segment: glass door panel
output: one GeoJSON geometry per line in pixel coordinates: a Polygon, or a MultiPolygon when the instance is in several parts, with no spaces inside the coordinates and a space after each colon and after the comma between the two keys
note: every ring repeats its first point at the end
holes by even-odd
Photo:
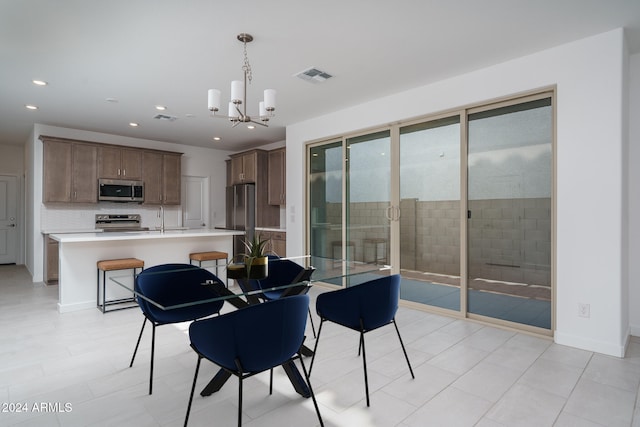
{"type": "MultiPolygon", "coordinates": [[[[390,224],[391,164],[390,155],[391,143],[390,132],[386,130],[381,132],[346,139],[346,228],[343,241],[334,241],[331,245],[340,245],[348,269],[357,268],[358,263],[373,264],[389,264],[390,248],[390,224]]],[[[366,280],[372,278],[361,275],[351,279],[366,280]]]]}
{"type": "Polygon", "coordinates": [[[547,329],[551,329],[551,232],[552,150],[553,126],[551,98],[527,102],[470,114],[468,122],[468,312],[480,315],[547,329]]]}
{"type": "MultiPolygon", "coordinates": [[[[334,254],[332,243],[336,241],[341,242],[343,231],[342,223],[343,209],[343,153],[342,140],[320,146],[311,147],[309,151],[309,207],[310,217],[309,248],[311,256],[323,258],[334,258],[335,254],[339,260],[342,253],[334,254]]],[[[324,268],[333,268],[333,262],[316,262],[324,268]]],[[[322,275],[328,277],[331,273],[327,272],[322,275]]],[[[341,268],[337,262],[334,268],[341,268]]]]}
{"type": "Polygon", "coordinates": [[[400,252],[401,298],[407,300],[458,311],[460,309],[460,116],[455,116],[400,128],[400,210],[399,214],[400,230],[400,252]]]}

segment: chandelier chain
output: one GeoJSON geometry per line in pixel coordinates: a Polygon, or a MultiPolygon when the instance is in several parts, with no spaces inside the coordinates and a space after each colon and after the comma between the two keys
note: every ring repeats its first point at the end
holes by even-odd
{"type": "Polygon", "coordinates": [[[246,73],[247,79],[251,84],[252,76],[252,71],[250,63],[248,58],[246,44],[247,46],[246,40],[244,43],[244,62],[242,68],[242,70],[246,73]]]}

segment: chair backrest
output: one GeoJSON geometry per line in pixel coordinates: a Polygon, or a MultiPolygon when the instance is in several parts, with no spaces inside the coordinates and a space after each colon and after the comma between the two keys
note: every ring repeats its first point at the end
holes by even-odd
{"type": "Polygon", "coordinates": [[[316,309],[319,316],[352,329],[359,330],[361,318],[363,323],[365,331],[372,330],[385,325],[392,321],[398,309],[400,284],[400,276],[396,274],[379,278],[351,287],[321,294],[316,298],[316,309]]]}
{"type": "Polygon", "coordinates": [[[236,359],[240,361],[244,373],[259,372],[280,365],[297,353],[303,343],[309,299],[308,295],[298,295],[253,305],[219,316],[194,322],[190,325],[189,333],[192,344],[201,354],[220,366],[237,372],[236,359]]]}
{"type": "MultiPolygon", "coordinates": [[[[135,286],[136,292],[163,306],[172,306],[208,300],[217,296],[210,286],[201,285],[209,280],[216,282],[223,286],[225,285],[219,278],[209,271],[189,264],[162,264],[145,269],[136,277],[135,286]]],[[[147,317],[154,321],[162,323],[170,323],[180,321],[193,320],[219,312],[224,302],[223,300],[213,301],[191,305],[179,308],[164,310],[140,297],[136,299],[140,307],[147,317]]]]}
{"type": "Polygon", "coordinates": [[[306,269],[293,261],[287,259],[283,259],[274,255],[269,255],[268,275],[265,279],[256,280],[252,279],[248,281],[249,289],[253,290],[257,290],[296,283],[303,281],[309,281],[314,269],[306,269]]]}

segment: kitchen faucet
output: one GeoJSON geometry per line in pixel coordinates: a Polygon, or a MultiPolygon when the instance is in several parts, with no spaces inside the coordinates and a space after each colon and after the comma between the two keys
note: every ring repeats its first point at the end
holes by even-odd
{"type": "Polygon", "coordinates": [[[159,215],[161,222],[160,229],[161,233],[164,233],[165,229],[164,219],[164,208],[161,204],[159,211],[159,215]]]}

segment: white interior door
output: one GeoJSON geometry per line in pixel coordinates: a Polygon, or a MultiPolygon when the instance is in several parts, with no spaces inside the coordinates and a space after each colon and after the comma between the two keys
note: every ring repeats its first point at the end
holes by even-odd
{"type": "Polygon", "coordinates": [[[8,264],[15,263],[17,259],[18,227],[17,218],[17,178],[13,176],[0,175],[0,264],[8,264]]]}
{"type": "Polygon", "coordinates": [[[209,228],[209,177],[182,176],[182,183],[183,187],[182,191],[183,199],[182,203],[183,207],[183,226],[189,228],[209,228]]]}

